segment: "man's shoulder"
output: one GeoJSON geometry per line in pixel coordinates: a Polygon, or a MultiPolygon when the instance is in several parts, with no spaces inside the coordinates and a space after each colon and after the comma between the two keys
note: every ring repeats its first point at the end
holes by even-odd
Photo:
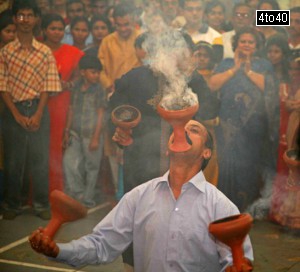
{"type": "Polygon", "coordinates": [[[0,52],[4,54],[7,53],[12,53],[20,47],[20,44],[18,40],[17,39],[15,40],[11,42],[10,42],[3,47],[0,51],[0,52]]]}

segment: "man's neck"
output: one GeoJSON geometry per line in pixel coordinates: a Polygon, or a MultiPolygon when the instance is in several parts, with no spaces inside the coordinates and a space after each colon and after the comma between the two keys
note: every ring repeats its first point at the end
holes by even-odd
{"type": "Polygon", "coordinates": [[[33,33],[24,33],[18,32],[17,35],[18,39],[20,43],[23,48],[31,48],[33,39],[33,33]]]}
{"type": "Polygon", "coordinates": [[[201,170],[199,169],[200,163],[198,165],[194,163],[190,163],[183,158],[181,159],[177,159],[171,158],[170,163],[169,179],[169,183],[174,195],[175,199],[176,199],[180,196],[182,187],[187,182],[201,170]],[[191,167],[192,164],[192,169],[191,167]]]}

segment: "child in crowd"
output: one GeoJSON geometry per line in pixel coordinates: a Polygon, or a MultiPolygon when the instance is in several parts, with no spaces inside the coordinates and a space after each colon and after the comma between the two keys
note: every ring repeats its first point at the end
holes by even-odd
{"type": "Polygon", "coordinates": [[[16,27],[13,22],[12,14],[10,10],[6,10],[0,14],[0,49],[6,45],[8,43],[14,40],[16,36],[16,27]]]}
{"type": "Polygon", "coordinates": [[[63,161],[66,182],[65,187],[66,193],[83,203],[87,207],[92,207],[96,204],[94,198],[99,169],[103,151],[103,139],[102,135],[103,119],[106,103],[104,91],[99,83],[99,76],[102,66],[99,60],[89,55],[84,55],[79,62],[80,73],[82,78],[73,89],[71,104],[68,115],[67,123],[65,131],[64,142],[65,151],[63,161]]]}
{"type": "Polygon", "coordinates": [[[84,17],[75,17],[71,22],[70,27],[71,30],[71,34],[73,38],[73,46],[77,47],[78,49],[83,50],[86,48],[86,41],[90,33],[90,25],[88,19],[84,17]]]}

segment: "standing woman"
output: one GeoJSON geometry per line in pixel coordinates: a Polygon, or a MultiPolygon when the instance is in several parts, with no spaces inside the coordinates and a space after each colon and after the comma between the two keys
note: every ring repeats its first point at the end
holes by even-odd
{"type": "Polygon", "coordinates": [[[44,35],[44,42],[52,51],[56,60],[58,70],[62,84],[63,89],[64,90],[57,95],[49,97],[48,105],[50,116],[50,149],[49,160],[50,164],[49,175],[50,191],[56,189],[63,190],[63,170],[62,165],[63,143],[64,128],[65,128],[68,109],[70,101],[70,92],[69,90],[77,76],[77,68],[79,60],[85,54],[74,46],[60,43],[64,35],[65,23],[63,18],[57,14],[48,14],[43,17],[42,23],[42,27],[44,35]]]}
{"type": "Polygon", "coordinates": [[[278,93],[274,78],[272,67],[268,61],[254,57],[261,44],[260,37],[256,30],[247,26],[238,31],[233,40],[234,59],[226,59],[222,61],[216,69],[209,82],[212,91],[220,91],[221,106],[219,116],[220,120],[220,124],[216,129],[217,147],[218,145],[219,175],[218,186],[220,190],[232,200],[242,212],[259,196],[262,175],[266,174],[266,169],[270,169],[275,168],[273,160],[277,153],[276,145],[278,141],[278,131],[277,116],[279,115],[278,104],[278,93]]]}
{"type": "Polygon", "coordinates": [[[99,48],[104,37],[105,37],[109,34],[112,33],[112,27],[110,22],[107,17],[99,15],[96,15],[91,18],[90,25],[91,32],[93,39],[93,43],[91,44],[84,50],[85,54],[88,54],[93,56],[98,59],[98,54],[99,48]]]}
{"type": "Polygon", "coordinates": [[[86,48],[86,41],[89,35],[90,31],[90,25],[88,19],[85,17],[75,17],[71,22],[70,26],[71,32],[71,34],[73,38],[73,46],[77,47],[78,49],[83,50],[86,48]]]}

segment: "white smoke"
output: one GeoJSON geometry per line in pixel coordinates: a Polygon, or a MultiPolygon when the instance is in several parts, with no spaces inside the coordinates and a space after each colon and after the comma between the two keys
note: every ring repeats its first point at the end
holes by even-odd
{"type": "Polygon", "coordinates": [[[163,98],[162,99],[161,104],[165,109],[172,110],[176,110],[197,104],[198,103],[197,96],[188,86],[188,81],[193,68],[192,53],[181,32],[166,25],[162,18],[157,12],[153,14],[149,14],[145,21],[147,25],[147,29],[149,34],[143,45],[143,47],[146,51],[148,55],[147,62],[154,72],[164,77],[166,83],[162,87],[163,98]]]}

